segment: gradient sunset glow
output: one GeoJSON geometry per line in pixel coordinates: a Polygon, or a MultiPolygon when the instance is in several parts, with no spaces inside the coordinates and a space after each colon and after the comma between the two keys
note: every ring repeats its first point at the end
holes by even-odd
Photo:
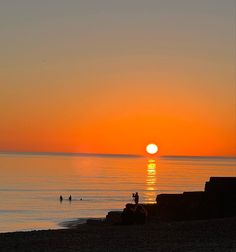
{"type": "Polygon", "coordinates": [[[145,154],[145,146],[151,142],[158,143],[159,155],[205,155],[236,156],[235,49],[235,2],[230,0],[222,1],[209,0],[203,1],[176,0],[164,1],[132,1],[128,0],[112,1],[64,1],[60,0],[40,1],[1,1],[0,16],[1,30],[0,67],[0,151],[35,151],[145,154]]]}

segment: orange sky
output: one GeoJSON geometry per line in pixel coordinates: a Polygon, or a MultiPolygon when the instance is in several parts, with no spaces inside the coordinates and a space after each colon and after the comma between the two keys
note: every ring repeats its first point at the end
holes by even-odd
{"type": "Polygon", "coordinates": [[[159,155],[236,155],[235,50],[235,14],[233,10],[235,4],[230,0],[223,3],[216,3],[212,0],[200,3],[189,1],[169,1],[165,3],[149,1],[139,2],[134,6],[123,0],[116,4],[105,0],[98,4],[94,1],[87,3],[55,1],[54,4],[37,3],[37,7],[23,0],[20,4],[15,0],[15,5],[6,2],[0,12],[0,21],[5,25],[0,63],[1,68],[0,79],[0,150],[29,151],[49,151],[145,154],[145,145],[152,141],[159,146],[159,155]]]}

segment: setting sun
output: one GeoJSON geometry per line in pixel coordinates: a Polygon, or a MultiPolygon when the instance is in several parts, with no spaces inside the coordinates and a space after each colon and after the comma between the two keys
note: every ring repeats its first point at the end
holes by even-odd
{"type": "Polygon", "coordinates": [[[146,147],[146,149],[147,153],[152,154],[154,154],[158,152],[158,146],[155,144],[148,144],[146,147]]]}

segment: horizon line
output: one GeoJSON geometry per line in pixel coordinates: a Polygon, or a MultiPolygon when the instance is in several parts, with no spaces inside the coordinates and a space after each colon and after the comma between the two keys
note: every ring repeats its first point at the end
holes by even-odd
{"type": "MultiPolygon", "coordinates": [[[[106,157],[133,158],[143,158],[147,156],[138,154],[120,153],[97,153],[77,152],[57,152],[37,151],[0,151],[0,155],[4,154],[9,155],[29,155],[34,156],[32,155],[41,156],[70,156],[74,157],[78,156],[97,157],[106,157]]],[[[235,159],[236,157],[236,156],[218,156],[198,155],[161,155],[163,156],[159,156],[159,158],[168,159],[178,158],[181,159],[188,159],[195,158],[199,159],[204,158],[216,158],[235,159]]],[[[153,157],[155,156],[154,154],[153,157]]]]}
{"type": "Polygon", "coordinates": [[[26,155],[49,156],[86,156],[109,157],[127,157],[139,158],[144,157],[144,156],[136,154],[130,154],[120,153],[122,154],[114,153],[96,153],[78,152],[60,152],[34,151],[0,151],[0,155],[3,154],[12,155],[10,154],[17,155],[26,155]]]}

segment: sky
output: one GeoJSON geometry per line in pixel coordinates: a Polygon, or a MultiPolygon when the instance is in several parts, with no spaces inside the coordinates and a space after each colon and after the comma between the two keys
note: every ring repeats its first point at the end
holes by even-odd
{"type": "Polygon", "coordinates": [[[67,0],[0,0],[0,28],[1,32],[0,61],[0,151],[42,151],[145,154],[145,145],[152,142],[159,146],[159,155],[205,155],[236,156],[236,49],[236,4],[234,0],[119,0],[67,0]]]}

